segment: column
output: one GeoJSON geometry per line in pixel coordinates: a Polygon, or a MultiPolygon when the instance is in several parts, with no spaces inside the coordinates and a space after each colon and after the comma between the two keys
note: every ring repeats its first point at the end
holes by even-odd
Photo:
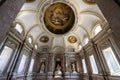
{"type": "Polygon", "coordinates": [[[99,67],[98,66],[98,71],[101,76],[104,78],[102,79],[108,80],[108,75],[107,77],[108,74],[107,73],[103,62],[99,52],[97,46],[95,46],[95,44],[93,40],[91,40],[93,48],[95,52],[96,53],[93,53],[95,57],[96,63],[99,67]]]}
{"type": "Polygon", "coordinates": [[[62,55],[63,60],[62,61],[62,70],[64,74],[66,71],[66,56],[64,55],[62,55]]]}
{"type": "Polygon", "coordinates": [[[66,53],[65,56],[65,78],[70,78],[70,65],[68,53],[66,53]]]}
{"type": "Polygon", "coordinates": [[[89,55],[83,47],[83,49],[84,55],[87,68],[87,72],[89,76],[89,80],[93,79],[92,78],[91,74],[92,76],[92,69],[90,65],[89,55]]]}
{"type": "Polygon", "coordinates": [[[47,77],[48,80],[53,80],[53,78],[54,72],[53,74],[54,70],[54,54],[50,53],[49,55],[48,66],[48,77],[47,75],[48,79],[47,77]]]}

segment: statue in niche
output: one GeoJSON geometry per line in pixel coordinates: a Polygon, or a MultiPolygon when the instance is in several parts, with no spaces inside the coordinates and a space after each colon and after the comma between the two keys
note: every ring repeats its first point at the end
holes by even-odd
{"type": "Polygon", "coordinates": [[[58,63],[55,71],[55,78],[62,78],[62,74],[61,67],[58,63]]]}
{"type": "Polygon", "coordinates": [[[74,61],[71,65],[72,69],[73,74],[74,73],[78,73],[76,71],[76,66],[74,61]]]}
{"type": "Polygon", "coordinates": [[[41,64],[40,73],[44,73],[45,69],[45,63],[43,61],[41,64]]]}

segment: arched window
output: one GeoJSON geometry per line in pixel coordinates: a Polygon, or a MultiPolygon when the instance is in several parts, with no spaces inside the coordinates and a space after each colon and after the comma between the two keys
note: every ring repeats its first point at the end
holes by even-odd
{"type": "Polygon", "coordinates": [[[82,48],[82,46],[81,45],[78,46],[79,48],[80,51],[82,48]]]}
{"type": "Polygon", "coordinates": [[[21,34],[23,31],[23,29],[21,25],[20,24],[16,24],[15,29],[21,34]]]}
{"type": "Polygon", "coordinates": [[[38,47],[38,45],[36,44],[34,46],[36,50],[38,47]]]}
{"type": "Polygon", "coordinates": [[[29,35],[28,39],[27,39],[30,44],[32,44],[32,39],[29,35]]]}
{"type": "Polygon", "coordinates": [[[89,41],[90,40],[86,37],[84,40],[84,44],[86,45],[89,41]]]}
{"type": "Polygon", "coordinates": [[[101,25],[100,24],[96,26],[94,30],[94,35],[97,35],[102,29],[101,25]]]}

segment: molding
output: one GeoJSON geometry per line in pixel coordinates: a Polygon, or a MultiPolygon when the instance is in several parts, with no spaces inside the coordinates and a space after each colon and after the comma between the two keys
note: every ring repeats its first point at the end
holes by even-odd
{"type": "MultiPolygon", "coordinates": [[[[40,24],[36,24],[32,26],[31,27],[27,32],[28,35],[32,30],[33,29],[39,26],[39,25],[40,24]]],[[[39,27],[39,28],[40,28],[41,27],[39,27]]]]}
{"type": "Polygon", "coordinates": [[[87,0],[82,0],[85,4],[90,5],[96,5],[96,2],[87,2],[87,0]]]}
{"type": "Polygon", "coordinates": [[[22,10],[18,13],[17,17],[18,17],[26,13],[29,13],[27,14],[32,13],[38,14],[37,13],[39,12],[36,10],[22,10]]]}
{"type": "Polygon", "coordinates": [[[92,15],[97,17],[103,21],[105,21],[104,17],[100,14],[96,12],[91,11],[87,10],[89,11],[83,11],[79,13],[80,15],[85,14],[92,15]]]}

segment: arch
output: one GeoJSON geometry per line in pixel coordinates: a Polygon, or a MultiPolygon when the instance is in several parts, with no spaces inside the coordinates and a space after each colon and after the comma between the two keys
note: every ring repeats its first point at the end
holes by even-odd
{"type": "Polygon", "coordinates": [[[61,46],[55,46],[51,49],[54,52],[64,53],[65,52],[65,48],[61,46]],[[56,49],[56,50],[55,49],[56,49]],[[55,50],[55,51],[54,51],[55,50]]]}
{"type": "MultiPolygon", "coordinates": [[[[80,28],[84,30],[82,31],[85,31],[87,35],[83,35],[85,36],[88,36],[88,39],[90,39],[90,34],[85,27],[84,27],[80,25],[77,27],[80,27],[80,28]]],[[[84,44],[84,43],[83,39],[80,39],[79,37],[82,47],[84,44]]],[[[77,35],[75,32],[73,33],[77,35]]],[[[77,29],[79,28],[75,28],[77,29]]]]}
{"type": "Polygon", "coordinates": [[[86,32],[89,39],[90,39],[90,34],[84,26],[80,25],[77,27],[80,27],[86,32]]]}
{"type": "Polygon", "coordinates": [[[73,48],[75,52],[75,47],[70,45],[69,44],[66,48],[66,51],[69,52],[69,50],[73,48]]]}
{"type": "Polygon", "coordinates": [[[39,12],[36,10],[22,10],[18,13],[17,17],[18,17],[23,14],[28,13],[35,13],[35,14],[39,12]]]}
{"type": "MultiPolygon", "coordinates": [[[[36,24],[32,26],[31,27],[28,31],[27,34],[29,34],[31,30],[40,25],[38,24],[36,24]]],[[[40,27],[39,26],[39,28],[40,28],[40,27]]]]}
{"type": "MultiPolygon", "coordinates": [[[[30,28],[26,34],[27,35],[35,28],[39,26],[39,24],[36,24],[34,25],[30,28]]],[[[34,44],[36,39],[34,39],[33,44],[34,44]]],[[[39,28],[41,29],[40,26],[39,28]]]]}
{"type": "Polygon", "coordinates": [[[47,52],[48,51],[51,49],[48,45],[43,45],[45,46],[41,46],[38,48],[40,52],[41,52],[43,48],[47,48],[47,52]]]}
{"type": "Polygon", "coordinates": [[[106,20],[102,17],[104,16],[102,16],[96,12],[90,11],[84,11],[80,12],[80,15],[85,14],[92,15],[97,17],[103,21],[104,21],[106,20]]]}

